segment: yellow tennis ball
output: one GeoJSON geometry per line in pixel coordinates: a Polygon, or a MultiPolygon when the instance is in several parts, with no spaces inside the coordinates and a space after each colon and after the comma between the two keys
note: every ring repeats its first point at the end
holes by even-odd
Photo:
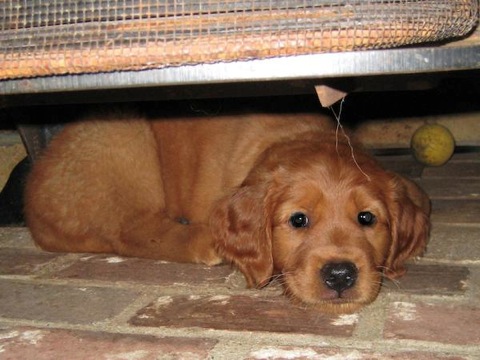
{"type": "Polygon", "coordinates": [[[436,124],[428,124],[420,127],[414,134],[411,141],[411,148],[416,159],[420,162],[428,166],[440,166],[446,163],[451,157],[454,151],[455,145],[455,141],[450,131],[444,126],[436,124]]]}

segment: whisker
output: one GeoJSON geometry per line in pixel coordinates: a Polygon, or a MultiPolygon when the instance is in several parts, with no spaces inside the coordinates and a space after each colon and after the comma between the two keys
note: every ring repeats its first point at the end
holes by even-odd
{"type": "MultiPolygon", "coordinates": [[[[389,282],[393,283],[397,289],[401,289],[401,283],[399,280],[388,278],[389,282]]],[[[385,271],[391,271],[391,268],[384,266],[377,266],[377,268],[382,270],[382,274],[384,278],[386,278],[384,274],[385,271]]],[[[388,285],[388,284],[389,283],[383,282],[383,286],[387,288],[389,288],[388,285]]]]}
{"type": "Polygon", "coordinates": [[[389,279],[391,283],[393,283],[396,287],[397,289],[401,289],[401,282],[395,279],[389,279]]]}
{"type": "Polygon", "coordinates": [[[274,274],[276,275],[272,275],[272,277],[270,279],[270,283],[272,283],[280,285],[284,285],[286,280],[285,279],[284,274],[274,274]]]}
{"type": "Polygon", "coordinates": [[[384,266],[379,266],[381,265],[377,266],[377,269],[380,269],[383,275],[384,272],[385,274],[385,271],[392,271],[392,269],[388,267],[384,266]]]}

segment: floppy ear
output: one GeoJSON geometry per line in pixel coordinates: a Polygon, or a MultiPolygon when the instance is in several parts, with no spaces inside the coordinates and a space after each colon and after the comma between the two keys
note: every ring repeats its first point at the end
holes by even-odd
{"type": "Polygon", "coordinates": [[[273,273],[272,242],[272,233],[271,218],[266,205],[267,185],[258,185],[244,186],[240,188],[232,195],[225,197],[217,206],[212,213],[210,221],[213,236],[217,252],[228,261],[232,262],[241,270],[245,277],[249,287],[261,287],[267,285],[273,273]]]}
{"type": "Polygon", "coordinates": [[[386,268],[385,275],[390,278],[394,278],[402,276],[406,272],[405,263],[409,258],[423,254],[426,247],[430,229],[430,200],[423,190],[411,180],[395,175],[394,184],[394,194],[391,203],[394,206],[390,209],[390,227],[392,242],[386,262],[385,266],[386,268]]]}

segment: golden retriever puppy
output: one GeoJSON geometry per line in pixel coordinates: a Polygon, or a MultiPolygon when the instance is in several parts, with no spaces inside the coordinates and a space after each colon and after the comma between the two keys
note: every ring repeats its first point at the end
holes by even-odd
{"type": "Polygon", "coordinates": [[[396,278],[405,272],[404,262],[409,258],[422,253],[426,245],[429,229],[430,202],[422,190],[409,180],[385,170],[370,156],[359,148],[352,149],[345,137],[335,133],[330,120],[315,114],[250,114],[196,118],[171,118],[147,120],[139,116],[111,114],[89,118],[67,126],[51,143],[33,169],[27,182],[25,213],[28,225],[37,244],[48,251],[113,253],[129,256],[213,265],[226,261],[234,263],[245,276],[249,286],[263,287],[275,276],[282,275],[288,295],[321,310],[339,313],[355,311],[374,300],[379,291],[383,275],[396,278]]]}

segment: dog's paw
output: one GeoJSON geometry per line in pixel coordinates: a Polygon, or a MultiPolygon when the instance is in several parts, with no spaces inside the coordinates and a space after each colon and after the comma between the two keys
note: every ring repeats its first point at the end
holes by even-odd
{"type": "Polygon", "coordinates": [[[223,263],[223,259],[219,256],[218,255],[216,256],[212,256],[208,258],[203,261],[201,262],[206,265],[211,266],[219,265],[223,263]]]}
{"type": "Polygon", "coordinates": [[[204,248],[197,252],[197,262],[200,263],[210,266],[220,265],[223,261],[223,260],[215,250],[213,246],[209,244],[209,246],[205,246],[204,248]]]}
{"type": "Polygon", "coordinates": [[[204,264],[210,266],[218,265],[223,262],[223,258],[219,255],[215,249],[214,242],[208,227],[201,225],[190,225],[191,232],[190,243],[190,253],[192,257],[193,262],[204,264]]]}

